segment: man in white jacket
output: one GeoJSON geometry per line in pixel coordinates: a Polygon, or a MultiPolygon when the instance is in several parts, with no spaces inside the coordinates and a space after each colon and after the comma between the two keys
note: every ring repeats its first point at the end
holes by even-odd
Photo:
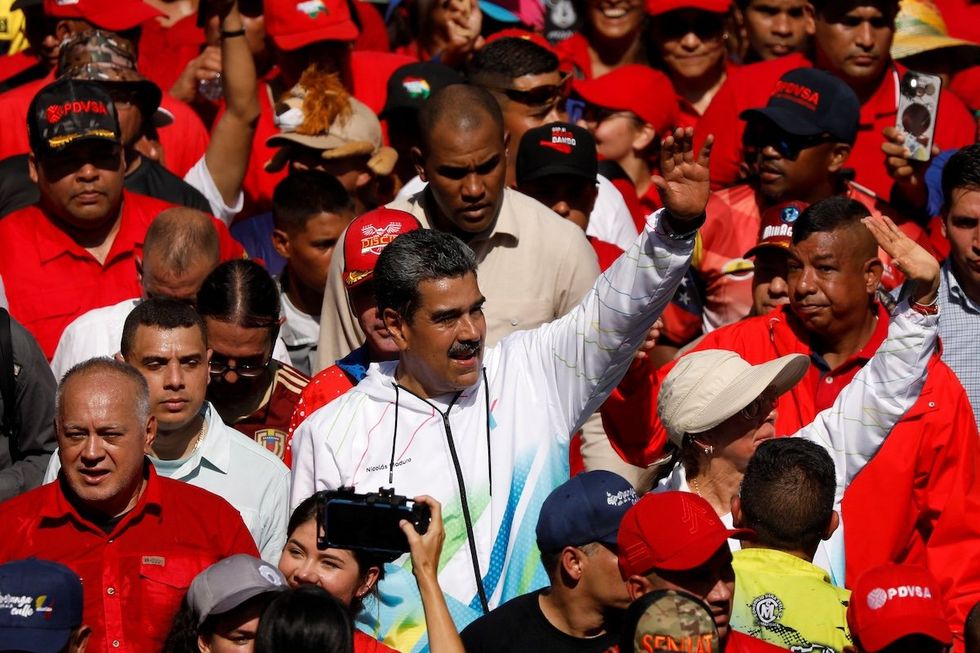
{"type": "MultiPolygon", "coordinates": [[[[548,584],[534,541],[534,529],[543,499],[566,478],[569,435],[598,407],[625,372],[636,349],[673,294],[687,267],[707,196],[707,151],[692,154],[689,133],[679,132],[663,143],[661,168],[664,177],[657,181],[666,209],[654,215],[631,249],[602,275],[580,305],[560,319],[533,330],[514,333],[484,352],[483,296],[477,284],[475,260],[461,243],[441,232],[424,229],[395,239],[382,253],[375,271],[379,310],[401,353],[400,361],[372,366],[363,382],[309,417],[294,434],[292,506],[319,490],[350,486],[367,493],[385,485],[406,496],[429,494],[442,502],[447,536],[438,578],[459,628],[504,601],[548,584]]],[[[407,567],[390,566],[381,585],[381,608],[365,610],[367,625],[377,615],[386,643],[406,653],[426,648],[421,603],[407,567]]],[[[895,361],[910,378],[925,373],[915,366],[921,359],[912,355],[895,361]]],[[[861,387],[868,401],[875,401],[873,384],[861,387]]]]}

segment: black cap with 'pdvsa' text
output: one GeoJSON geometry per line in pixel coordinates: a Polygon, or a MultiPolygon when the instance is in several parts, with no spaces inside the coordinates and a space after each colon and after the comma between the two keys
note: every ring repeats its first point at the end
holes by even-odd
{"type": "Polygon", "coordinates": [[[102,85],[96,82],[68,79],[60,79],[41,89],[31,102],[27,118],[30,145],[36,156],[57,152],[74,143],[84,140],[97,139],[120,144],[120,128],[112,98],[102,85]]]}

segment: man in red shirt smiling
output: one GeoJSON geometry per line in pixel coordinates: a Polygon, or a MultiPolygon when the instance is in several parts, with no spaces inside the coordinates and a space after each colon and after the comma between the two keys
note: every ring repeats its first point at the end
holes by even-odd
{"type": "Polygon", "coordinates": [[[62,470],[57,481],[0,504],[0,520],[5,534],[0,543],[0,563],[32,556],[64,563],[83,580],[85,621],[92,629],[89,651],[160,651],[174,614],[195,575],[218,560],[237,553],[258,554],[255,545],[237,511],[223,499],[191,485],[157,476],[144,457],[156,434],[156,419],[150,414],[148,386],[141,374],[130,366],[108,359],[92,359],[70,370],[63,381],[57,396],[56,426],[62,470]]]}

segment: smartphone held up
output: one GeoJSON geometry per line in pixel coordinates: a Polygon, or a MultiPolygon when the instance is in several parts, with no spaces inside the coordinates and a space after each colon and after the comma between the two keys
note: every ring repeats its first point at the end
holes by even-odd
{"type": "Polygon", "coordinates": [[[909,152],[909,159],[915,161],[928,161],[931,155],[938,111],[938,106],[942,82],[940,77],[930,74],[907,70],[900,83],[897,117],[897,126],[904,137],[904,144],[909,152]]]}

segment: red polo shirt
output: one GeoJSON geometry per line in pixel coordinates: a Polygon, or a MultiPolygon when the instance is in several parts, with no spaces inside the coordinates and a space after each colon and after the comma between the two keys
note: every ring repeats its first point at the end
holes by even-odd
{"type": "MultiPolygon", "coordinates": [[[[11,312],[35,337],[48,359],[52,357],[63,330],[75,318],[92,309],[113,304],[141,294],[134,261],[142,254],[142,246],[148,226],[159,213],[173,205],[156,199],[124,191],[119,229],[103,264],[80,246],[36,205],[16,211],[0,221],[0,276],[3,280],[11,312]]],[[[241,257],[245,252],[220,221],[213,220],[219,234],[222,260],[241,257]]]]}
{"type": "Polygon", "coordinates": [[[79,513],[66,497],[59,482],[53,482],[0,504],[0,522],[3,526],[3,536],[0,540],[0,563],[34,556],[67,565],[81,578],[84,592],[84,622],[93,629],[87,650],[102,653],[121,651],[140,653],[160,650],[177,609],[195,575],[218,560],[240,553],[258,556],[256,546],[237,511],[221,497],[185,483],[158,477],[150,464],[145,464],[146,486],[136,507],[126,515],[107,533],[79,513]]]}
{"type": "MultiPolygon", "coordinates": [[[[700,121],[695,137],[695,149],[700,148],[709,133],[715,136],[710,168],[712,188],[716,189],[733,184],[739,177],[739,167],[743,155],[742,140],[745,124],[738,116],[745,109],[765,107],[778,79],[789,70],[813,65],[803,54],[794,54],[746,66],[730,71],[728,80],[721,87],[700,121]]],[[[861,105],[858,134],[847,164],[857,172],[854,180],[886,199],[891,197],[892,179],[888,176],[881,147],[884,141],[882,129],[896,124],[896,81],[908,69],[896,63],[886,69],[876,92],[861,105]]],[[[944,90],[940,97],[935,143],[943,150],[961,147],[975,142],[976,127],[973,117],[960,99],[944,90]]]]}

